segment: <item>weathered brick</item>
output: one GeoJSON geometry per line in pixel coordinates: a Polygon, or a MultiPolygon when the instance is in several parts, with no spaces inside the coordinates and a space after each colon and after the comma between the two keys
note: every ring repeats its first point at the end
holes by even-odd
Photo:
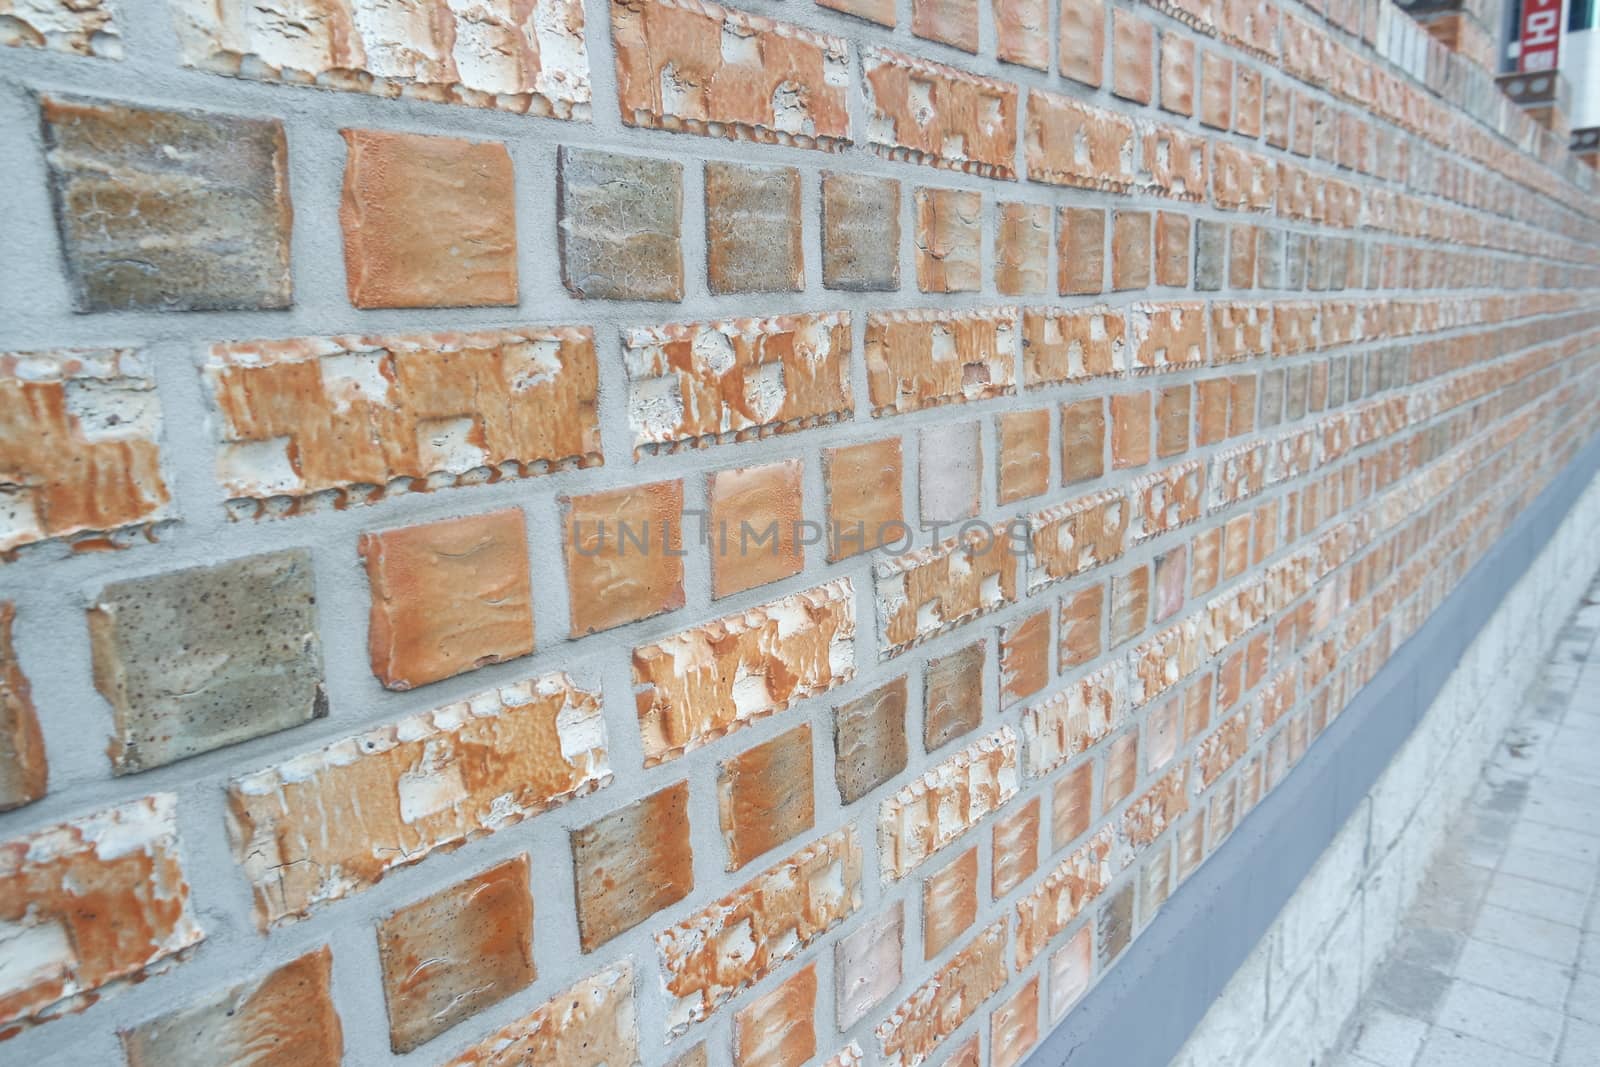
{"type": "Polygon", "coordinates": [[[1272,330],[1269,304],[1213,303],[1211,312],[1212,362],[1218,364],[1270,354],[1272,346],[1272,330]]]}
{"type": "Polygon", "coordinates": [[[687,782],[681,782],[645,797],[571,833],[578,925],[582,950],[589,953],[662,909],[686,897],[694,888],[687,782]]]}
{"type": "Polygon", "coordinates": [[[1043,71],[1049,68],[1050,48],[1048,26],[1050,5],[1044,0],[994,0],[993,10],[996,32],[996,55],[1000,60],[1043,71]]]}
{"type": "Polygon", "coordinates": [[[1060,74],[1087,86],[1096,87],[1102,84],[1105,50],[1106,24],[1106,6],[1098,0],[1061,0],[1058,45],[1060,74]]]}
{"type": "Polygon", "coordinates": [[[1098,966],[1103,970],[1118,958],[1131,941],[1133,930],[1133,912],[1135,884],[1131,879],[1114,892],[1100,908],[1095,917],[1095,936],[1098,966]]]}
{"type": "Polygon", "coordinates": [[[1193,41],[1174,32],[1168,31],[1161,34],[1159,54],[1160,72],[1160,87],[1159,102],[1162,109],[1179,115],[1192,116],[1194,109],[1196,61],[1196,48],[1193,41]]]}
{"type": "Polygon", "coordinates": [[[904,770],[907,764],[906,714],[907,704],[906,678],[902,676],[835,709],[835,773],[842,804],[851,804],[904,770]]]}
{"type": "Polygon", "coordinates": [[[639,1062],[639,1046],[633,994],[634,978],[631,960],[623,960],[562,992],[450,1061],[445,1067],[515,1067],[519,1065],[581,1063],[629,1064],[639,1062]]]}
{"type": "Polygon", "coordinates": [[[598,694],[580,689],[559,672],[498,688],[333,743],[230,781],[227,794],[229,836],[255,896],[258,921],[264,929],[301,917],[316,908],[367,889],[391,871],[515,823],[607,784],[611,776],[598,694]]]}
{"type": "Polygon", "coordinates": [[[972,847],[924,880],[922,898],[924,960],[934,960],[975,922],[978,905],[978,889],[979,867],[977,847],[972,847]]]}
{"type": "Polygon", "coordinates": [[[1188,809],[1187,764],[1179,764],[1160,779],[1149,789],[1134,801],[1123,814],[1120,824],[1121,838],[1134,850],[1143,849],[1151,844],[1188,809]]]}
{"type": "Polygon", "coordinates": [[[1129,310],[1129,323],[1134,352],[1133,365],[1136,369],[1157,370],[1179,369],[1204,363],[1206,359],[1206,328],[1205,305],[1199,302],[1162,304],[1135,304],[1129,310]]]}
{"type": "Polygon", "coordinates": [[[923,736],[925,750],[931,752],[977,728],[981,724],[983,713],[983,678],[986,662],[986,642],[979,641],[942,656],[929,658],[924,675],[923,688],[924,699],[923,736]]]}
{"type": "Polygon", "coordinates": [[[114,583],[103,589],[88,612],[95,684],[113,708],[115,734],[109,752],[115,774],[133,773],[302,724],[327,713],[311,560],[306,550],[292,550],[114,583]]]}
{"type": "Polygon", "coordinates": [[[1039,796],[1035,796],[995,822],[993,834],[993,851],[991,871],[991,896],[996,899],[1002,898],[1037,870],[1041,803],[1039,796]]]}
{"type": "Polygon", "coordinates": [[[235,517],[273,515],[310,508],[325,496],[336,505],[377,501],[389,493],[535,475],[603,463],[597,411],[597,370],[593,331],[585,327],[529,327],[456,333],[337,336],[221,343],[210,347],[203,374],[219,414],[217,472],[235,517]]]}
{"type": "Polygon", "coordinates": [[[942,525],[975,516],[979,510],[982,481],[982,450],[980,424],[976,422],[959,422],[926,427],[918,431],[919,475],[919,513],[924,526],[942,525]]]}
{"type": "Polygon", "coordinates": [[[978,51],[979,33],[977,0],[912,0],[912,33],[918,37],[943,43],[974,54],[978,51]]]}
{"type": "Polygon", "coordinates": [[[161,413],[154,380],[141,353],[127,349],[62,350],[0,353],[0,479],[8,484],[0,512],[0,553],[52,538],[147,530],[156,522],[173,517],[169,493],[160,468],[161,413]]]}
{"type": "Polygon", "coordinates": [[[900,183],[894,180],[844,172],[824,172],[822,178],[822,275],[824,288],[851,291],[891,291],[899,289],[900,215],[900,183]],[[864,232],[874,234],[873,240],[862,240],[864,232]]]}
{"type": "Polygon", "coordinates": [[[868,443],[823,450],[829,532],[829,561],[835,561],[909,538],[911,532],[903,520],[901,438],[891,437],[868,443]]]}
{"type": "Polygon", "coordinates": [[[529,890],[528,856],[522,854],[384,917],[377,928],[392,1051],[404,1053],[413,1050],[462,1021],[530,985],[536,976],[532,952],[533,900],[529,890]]]}
{"type": "Polygon", "coordinates": [[[917,187],[914,198],[916,222],[916,267],[918,287],[923,292],[943,293],[974,292],[981,289],[982,195],[975,191],[917,187]]]}
{"type": "Polygon", "coordinates": [[[1026,896],[1017,903],[1017,934],[1016,967],[1022,971],[1103,892],[1115,873],[1112,856],[1115,841],[1110,827],[1103,828],[1059,864],[1026,896]]]}
{"type": "Polygon", "coordinates": [[[620,0],[611,7],[619,106],[625,124],[715,136],[833,150],[851,142],[848,110],[849,50],[843,39],[700,0],[620,0]]]}
{"type": "Polygon", "coordinates": [[[24,0],[17,2],[7,1],[5,23],[0,24],[0,46],[37,48],[111,59],[122,59],[122,43],[113,8],[102,0],[24,0]]]}
{"type": "Polygon", "coordinates": [[[45,795],[48,773],[48,761],[36,709],[32,701],[30,684],[17,659],[12,639],[12,631],[16,610],[12,602],[0,601],[0,812],[8,811],[35,801],[45,795]]]}
{"type": "Polygon", "coordinates": [[[668,1009],[669,1033],[675,1037],[741,990],[756,983],[858,909],[861,903],[861,852],[854,825],[848,825],[809,844],[724,897],[704,907],[656,937],[668,995],[674,998],[668,1009]]]}
{"type": "Polygon", "coordinates": [[[798,574],[804,566],[804,550],[796,536],[802,516],[802,461],[794,459],[757,467],[720,471],[710,475],[708,488],[713,596],[718,598],[798,574]]]}
{"type": "Polygon", "coordinates": [[[1000,703],[1004,707],[1042,690],[1051,679],[1050,656],[1050,613],[1046,610],[1030,615],[1013,624],[1001,628],[999,641],[1000,703]]]}
{"type": "Polygon", "coordinates": [[[512,509],[364,534],[358,544],[370,585],[369,653],[373,672],[388,689],[407,689],[529,654],[534,646],[531,588],[524,517],[520,509],[512,509]]]}
{"type": "Polygon", "coordinates": [[[1023,314],[1024,380],[1028,388],[1118,375],[1128,370],[1124,315],[1103,305],[1069,311],[1028,308],[1023,314]]]}
{"type": "Polygon", "coordinates": [[[737,1067],[799,1067],[815,1055],[817,1038],[814,1021],[817,986],[816,966],[814,962],[805,966],[767,993],[755,999],[737,1013],[734,1024],[734,1061],[737,1067]]]}
{"type": "Polygon", "coordinates": [[[936,765],[883,801],[880,812],[878,833],[884,881],[898,881],[981,820],[1007,803],[1017,792],[1018,738],[1011,726],[1005,726],[936,765]]]}
{"type": "Polygon", "coordinates": [[[881,638],[880,658],[892,658],[919,643],[1013,602],[1017,596],[1017,565],[1015,555],[1002,532],[972,531],[965,537],[952,538],[930,548],[911,551],[877,564],[874,569],[876,606],[881,638]]]}
{"type": "MultiPolygon", "coordinates": [[[[1002,413],[998,418],[999,458],[998,462],[997,493],[998,503],[1005,504],[1043,494],[1050,487],[1050,413],[1047,408],[1031,411],[1015,411],[1002,413]]],[[[1025,350],[1027,344],[1025,316],[1025,350]]]]}
{"type": "Polygon", "coordinates": [[[261,18],[244,9],[193,0],[181,0],[175,5],[175,20],[184,64],[221,74],[432,101],[448,102],[552,117],[585,119],[589,116],[590,83],[581,4],[568,0],[538,0],[515,9],[489,11],[454,7],[445,0],[424,0],[401,14],[388,10],[377,0],[332,0],[318,10],[319,18],[302,20],[261,18]]]}
{"type": "Polygon", "coordinates": [[[111,984],[155,974],[205,936],[194,915],[178,853],[176,796],[155,794],[0,843],[0,922],[5,925],[8,961],[16,967],[0,997],[0,1024],[9,1034],[31,1023],[86,1008],[111,984]]]}
{"type": "Polygon", "coordinates": [[[1042,776],[1062,766],[1073,757],[1086,751],[1123,724],[1127,718],[1125,687],[1119,670],[1112,664],[1094,672],[1025,711],[1022,720],[1022,733],[1027,755],[1025,769],[1030,778],[1042,776]]]}
{"type": "Polygon", "coordinates": [[[709,161],[705,166],[705,189],[707,274],[710,291],[716,294],[783,292],[800,291],[804,285],[804,260],[802,244],[800,172],[794,167],[765,168],[709,161]]]}
{"type": "Polygon", "coordinates": [[[1083,760],[1073,769],[1057,777],[1052,789],[1052,824],[1051,851],[1059,851],[1088,830],[1092,820],[1094,792],[1093,787],[1093,761],[1083,760]]]}
{"type": "Polygon", "coordinates": [[[578,637],[676,610],[684,605],[682,533],[683,487],[681,479],[561,499],[570,611],[570,636],[578,637]]]}
{"type": "Polygon", "coordinates": [[[997,206],[994,258],[995,283],[997,291],[1006,296],[1043,295],[1048,292],[1048,268],[1051,231],[1051,208],[1047,205],[1012,202],[1001,202],[997,206]]]}
{"type": "Polygon", "coordinates": [[[1132,505],[1119,491],[1103,490],[1092,495],[1065,503],[1028,516],[1033,554],[1030,564],[1028,586],[1030,594],[1056,581],[1071,577],[1120,558],[1128,546],[1132,505]]]}
{"type": "Polygon", "coordinates": [[[849,314],[838,312],[628,329],[624,331],[624,363],[629,379],[629,419],[635,433],[635,454],[666,452],[787,432],[850,417],[853,411],[850,377],[851,336],[849,314]]]}
{"type": "Polygon", "coordinates": [[[564,145],[558,149],[557,181],[559,214],[557,229],[564,286],[576,297],[592,299],[682,300],[684,293],[684,272],[681,245],[683,197],[683,165],[674,161],[596,151],[564,145]]]}
{"type": "Polygon", "coordinates": [[[840,1030],[847,1030],[861,1020],[898,986],[902,971],[903,904],[896,900],[865,920],[856,930],[840,938],[835,944],[835,1015],[840,1030]]]}
{"type": "Polygon", "coordinates": [[[1104,291],[1105,263],[1105,213],[1104,209],[1065,207],[1058,210],[1057,221],[1058,268],[1057,287],[1060,295],[1096,294],[1104,291]]]}
{"type": "Polygon", "coordinates": [[[1025,152],[1028,180],[1051,184],[1126,191],[1133,182],[1134,126],[1129,118],[1056,94],[1030,87],[1025,135],[1025,152]]]}
{"type": "Polygon", "coordinates": [[[1017,134],[1017,88],[1013,85],[878,47],[862,48],[863,89],[867,107],[867,138],[874,150],[892,159],[905,159],[994,178],[1012,178],[1017,134]]]}
{"type": "Polygon", "coordinates": [[[281,121],[208,112],[160,110],[85,98],[45,96],[40,99],[46,160],[70,290],[76,311],[285,309],[291,305],[290,239],[291,223],[286,139],[281,121]]]}
{"type": "Polygon", "coordinates": [[[813,827],[814,821],[811,729],[807,723],[760,745],[756,745],[719,765],[718,798],[721,823],[729,854],[727,870],[735,870],[813,827]]]}
{"type": "Polygon", "coordinates": [[[202,1067],[214,1063],[315,1064],[340,1062],[343,1051],[342,1025],[331,996],[332,953],[324,946],[295,959],[254,980],[236,985],[200,1003],[174,1010],[119,1034],[129,1067],[202,1067]]]}
{"type": "Polygon", "coordinates": [[[1008,938],[1006,924],[1003,920],[988,927],[912,993],[874,1030],[884,1055],[893,1067],[917,1067],[1006,983],[1004,954],[1008,938]]]}
{"type": "Polygon", "coordinates": [[[1092,953],[1092,929],[1086,923],[1071,939],[1051,956],[1049,978],[1049,1017],[1052,1025],[1058,1023],[1087,990],[1093,966],[1092,953]]]}
{"type": "Polygon", "coordinates": [[[928,309],[868,313],[865,343],[869,396],[875,416],[905,413],[939,405],[989,399],[1014,393],[1014,355],[1017,309],[1003,307],[973,311],[948,311],[928,309]]]}
{"type": "Polygon", "coordinates": [[[1119,210],[1114,213],[1113,229],[1112,288],[1117,291],[1146,288],[1150,285],[1151,267],[1151,213],[1147,211],[1133,211],[1119,210]]]}
{"type": "Polygon", "coordinates": [[[1118,9],[1113,11],[1113,94],[1134,103],[1147,104],[1152,103],[1154,78],[1153,71],[1154,28],[1150,22],[1128,11],[1118,9]]]}
{"type": "Polygon", "coordinates": [[[840,580],[689,629],[634,650],[633,667],[640,732],[647,767],[670,760],[802,700],[848,682],[855,673],[853,589],[849,578],[840,580]]]}
{"type": "Polygon", "coordinates": [[[351,303],[358,308],[422,308],[515,305],[519,299],[513,165],[504,144],[373,130],[341,130],[349,148],[339,217],[343,231],[347,290],[351,303]]]}
{"type": "Polygon", "coordinates": [[[1038,1041],[1039,979],[1036,974],[1008,1000],[993,1012],[991,1018],[991,1067],[1011,1067],[1020,1062],[1038,1041]]]}
{"type": "Polygon", "coordinates": [[[1199,201],[1204,198],[1206,187],[1206,141],[1202,138],[1171,126],[1141,122],[1139,130],[1143,146],[1138,173],[1139,181],[1154,192],[1182,200],[1199,201]]]}

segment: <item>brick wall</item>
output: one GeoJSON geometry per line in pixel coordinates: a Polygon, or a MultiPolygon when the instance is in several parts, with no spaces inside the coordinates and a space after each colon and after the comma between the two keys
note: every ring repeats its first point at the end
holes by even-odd
{"type": "Polygon", "coordinates": [[[0,3],[0,174],[8,195],[0,332],[0,1048],[20,1062],[683,1063],[1018,1063],[1086,991],[1534,495],[1600,427],[1600,217],[1591,172],[1389,4],[1164,3],[752,0],[738,12],[695,0],[221,6],[198,0],[0,3]]]}

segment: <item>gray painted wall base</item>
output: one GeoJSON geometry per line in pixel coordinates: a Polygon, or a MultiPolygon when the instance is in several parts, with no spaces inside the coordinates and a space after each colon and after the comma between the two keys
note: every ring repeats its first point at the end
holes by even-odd
{"type": "Polygon", "coordinates": [[[1533,563],[1600,468],[1600,439],[1595,439],[1564,469],[1435,611],[1321,735],[1283,783],[1267,794],[1221,847],[1174,894],[1103,979],[1041,1043],[1026,1067],[1053,1067],[1061,1064],[1166,1067],[1412,732],[1497,606],[1533,563]]]}

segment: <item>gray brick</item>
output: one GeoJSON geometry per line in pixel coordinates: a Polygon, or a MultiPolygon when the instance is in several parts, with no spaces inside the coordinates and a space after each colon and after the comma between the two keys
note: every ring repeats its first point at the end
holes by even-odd
{"type": "Polygon", "coordinates": [[[800,178],[797,168],[766,168],[724,163],[708,163],[705,167],[706,245],[708,283],[713,294],[800,291],[803,287],[802,227],[800,213],[800,178]]]}
{"type": "Polygon", "coordinates": [[[684,282],[681,238],[683,167],[678,162],[563,147],[558,156],[559,237],[563,282],[568,290],[581,298],[677,301],[684,298],[684,282]]]}
{"type": "Polygon", "coordinates": [[[1202,291],[1214,291],[1222,289],[1226,278],[1227,258],[1227,225],[1199,219],[1196,223],[1195,282],[1195,289],[1202,291]]]}
{"type": "Polygon", "coordinates": [[[899,288],[900,212],[900,185],[897,181],[861,175],[826,172],[822,179],[822,261],[823,283],[826,288],[853,291],[891,291],[899,288]]]}

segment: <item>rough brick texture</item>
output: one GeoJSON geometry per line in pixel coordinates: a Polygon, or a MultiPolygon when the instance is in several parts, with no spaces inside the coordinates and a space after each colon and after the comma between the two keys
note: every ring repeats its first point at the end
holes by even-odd
{"type": "Polygon", "coordinates": [[[725,6],[703,0],[219,3],[214,0],[0,0],[8,244],[0,266],[0,1053],[6,1063],[373,1063],[1019,1067],[1100,983],[1262,798],[1294,779],[1319,736],[1600,429],[1600,178],[1500,95],[1487,72],[1382,1],[829,0],[725,6]]]}

